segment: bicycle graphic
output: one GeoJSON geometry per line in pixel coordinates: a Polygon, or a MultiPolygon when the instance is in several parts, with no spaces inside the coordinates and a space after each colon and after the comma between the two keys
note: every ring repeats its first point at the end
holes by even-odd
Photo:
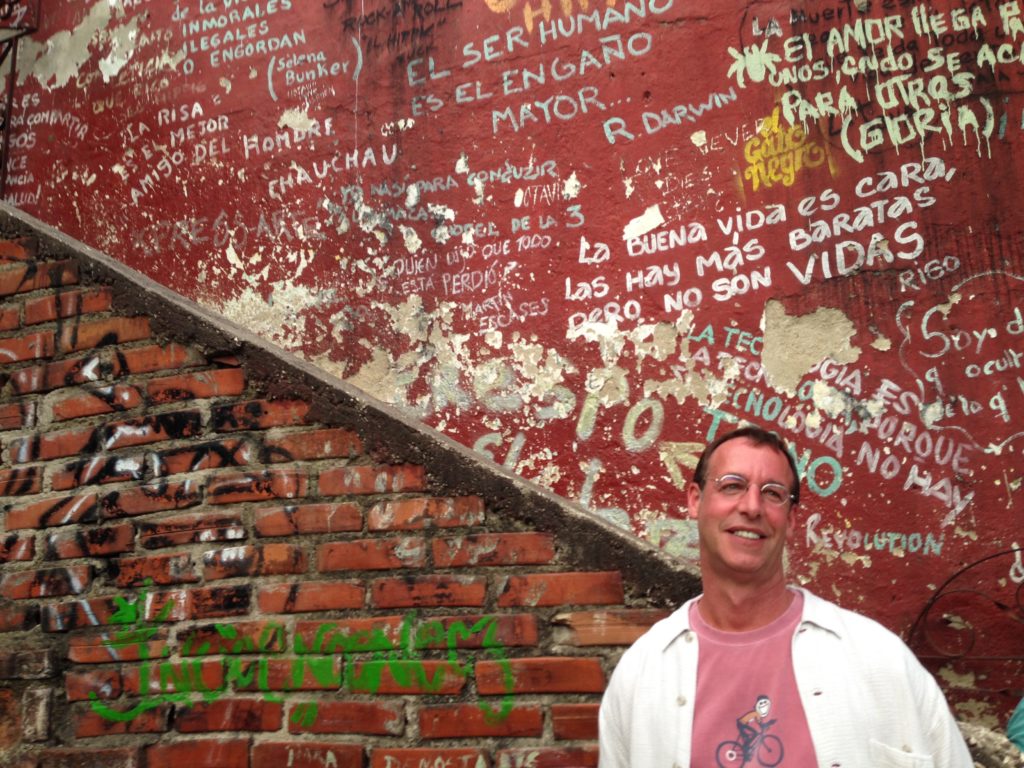
{"type": "Polygon", "coordinates": [[[780,763],[783,757],[783,746],[781,741],[776,735],[766,733],[770,726],[774,724],[776,720],[762,721],[760,732],[744,741],[738,740],[731,740],[720,743],[716,751],[716,761],[719,768],[742,768],[753,763],[753,759],[766,768],[772,768],[780,763]]]}

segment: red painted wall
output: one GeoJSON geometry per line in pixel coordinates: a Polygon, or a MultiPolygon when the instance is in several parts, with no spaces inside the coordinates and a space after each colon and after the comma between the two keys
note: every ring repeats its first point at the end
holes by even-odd
{"type": "MultiPolygon", "coordinates": [[[[694,530],[678,513],[693,458],[707,440],[739,419],[774,427],[793,443],[806,477],[806,501],[790,564],[795,579],[906,632],[937,586],[964,565],[1003,550],[975,585],[1011,601],[1024,579],[1019,419],[1024,393],[1020,194],[1024,18],[1017,2],[915,4],[902,0],[693,4],[670,0],[597,3],[497,0],[351,1],[197,0],[48,4],[38,33],[19,49],[9,201],[226,315],[684,558],[695,557],[694,530]]],[[[1022,655],[1016,635],[957,609],[948,622],[982,629],[998,655],[1022,655]]],[[[1020,694],[1020,670],[990,674],[1008,699],[1020,694]]]]}

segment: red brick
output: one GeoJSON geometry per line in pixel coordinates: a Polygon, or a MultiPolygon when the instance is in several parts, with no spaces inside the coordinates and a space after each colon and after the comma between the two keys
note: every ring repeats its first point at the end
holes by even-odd
{"type": "Polygon", "coordinates": [[[156,468],[154,472],[161,477],[182,473],[229,467],[245,466],[253,462],[254,450],[250,442],[233,439],[226,439],[203,443],[194,443],[185,448],[172,449],[159,452],[154,457],[156,468]]]}
{"type": "Polygon", "coordinates": [[[440,575],[425,575],[407,579],[392,578],[374,580],[371,585],[371,598],[373,606],[379,608],[406,608],[444,606],[451,607],[459,606],[474,607],[482,606],[486,597],[486,581],[482,578],[440,575]]]}
{"type": "Polygon", "coordinates": [[[268,462],[278,462],[312,460],[331,458],[355,457],[362,449],[362,443],[356,434],[344,429],[330,428],[293,433],[275,438],[266,438],[264,442],[264,460],[268,462]]]}
{"type": "Polygon", "coordinates": [[[325,621],[300,621],[296,623],[294,644],[297,654],[309,653],[322,654],[386,651],[394,649],[399,643],[404,619],[400,616],[380,616],[371,618],[348,619],[325,621]]]}
{"type": "Polygon", "coordinates": [[[64,353],[89,350],[108,345],[126,343],[147,338],[151,335],[149,319],[145,317],[116,317],[93,321],[73,322],[62,327],[57,347],[64,353]]]}
{"type": "Polygon", "coordinates": [[[472,704],[426,707],[419,712],[420,736],[424,739],[493,737],[540,737],[543,730],[543,716],[541,708],[536,706],[512,707],[508,712],[504,711],[499,701],[485,702],[486,710],[472,704]]]}
{"type": "Polygon", "coordinates": [[[115,518],[148,514],[161,511],[191,507],[201,502],[201,486],[193,480],[182,482],[159,482],[107,494],[99,501],[103,518],[115,518]]]}
{"type": "Polygon", "coordinates": [[[378,466],[357,465],[359,466],[335,467],[321,472],[318,486],[321,493],[326,496],[419,492],[425,489],[425,475],[424,468],[418,465],[378,466]]]}
{"type": "Polygon", "coordinates": [[[161,519],[152,523],[139,523],[138,528],[140,545],[145,548],[152,549],[202,542],[237,541],[247,536],[240,514],[223,514],[197,513],[161,519]]]}
{"type": "Polygon", "coordinates": [[[165,739],[145,749],[146,768],[249,768],[249,739],[238,739],[218,738],[171,742],[165,739]]]}
{"type": "Polygon", "coordinates": [[[340,571],[385,570],[404,568],[422,568],[426,563],[426,542],[423,538],[407,537],[393,538],[366,539],[354,541],[339,541],[326,543],[317,549],[317,568],[322,572],[340,571]]]}
{"type": "Polygon", "coordinates": [[[258,699],[227,698],[208,703],[198,702],[188,707],[177,707],[175,714],[175,729],[182,733],[194,733],[220,731],[274,731],[279,729],[283,720],[283,705],[278,702],[269,702],[258,699]]]}
{"type": "Polygon", "coordinates": [[[258,600],[259,611],[266,613],[295,613],[319,611],[361,609],[365,602],[365,588],[357,583],[334,581],[305,581],[286,584],[277,584],[261,587],[258,600]]]}
{"type": "Polygon", "coordinates": [[[484,522],[484,505],[479,497],[461,497],[459,498],[422,498],[383,502],[374,506],[368,513],[368,530],[414,530],[430,528],[445,528],[478,525],[484,522]]]}
{"type": "Polygon", "coordinates": [[[495,643],[504,647],[536,646],[539,641],[537,617],[532,614],[495,614],[483,616],[432,617],[428,620],[423,619],[414,636],[415,648],[470,648],[493,647],[495,643]]]}
{"type": "Polygon", "coordinates": [[[322,743],[303,741],[286,743],[271,743],[265,742],[254,745],[252,752],[252,768],[364,768],[363,747],[359,745],[330,742],[322,743]]]}
{"type": "Polygon", "coordinates": [[[524,765],[528,765],[532,768],[596,768],[598,764],[598,748],[594,747],[570,748],[565,749],[537,747],[506,749],[496,752],[496,768],[513,768],[524,765]]]}
{"type": "Polygon", "coordinates": [[[572,572],[533,574],[509,577],[498,598],[499,607],[522,606],[535,607],[561,605],[589,605],[620,604],[624,602],[624,597],[621,574],[614,572],[572,572]]]}
{"type": "Polygon", "coordinates": [[[90,453],[101,449],[102,441],[102,429],[91,427],[80,428],[51,432],[11,440],[8,445],[12,463],[23,463],[90,453]]]}
{"type": "Polygon", "coordinates": [[[263,658],[255,662],[246,662],[242,660],[230,660],[240,666],[235,681],[236,690],[240,692],[338,690],[342,684],[342,658],[330,656],[300,656],[292,658],[263,658]]]}
{"type": "Polygon", "coordinates": [[[76,738],[89,738],[120,734],[155,733],[161,733],[168,730],[168,718],[170,710],[168,706],[159,706],[140,713],[136,716],[128,720],[115,720],[106,718],[102,714],[92,711],[78,712],[74,717],[74,734],[76,738]]]}
{"type": "Polygon", "coordinates": [[[0,307],[0,331],[7,331],[19,328],[21,322],[20,317],[20,307],[15,306],[6,306],[0,307]]]}
{"type": "Polygon", "coordinates": [[[46,433],[40,437],[27,438],[11,441],[10,446],[13,460],[19,462],[46,460],[100,450],[110,450],[172,439],[179,439],[193,436],[201,430],[201,415],[195,410],[149,416],[133,420],[110,423],[100,427],[78,428],[46,433]]]}
{"type": "Polygon", "coordinates": [[[218,654],[278,653],[283,651],[285,646],[284,625],[279,622],[267,621],[250,621],[246,622],[220,623],[179,631],[180,656],[200,656],[218,654]]]}
{"type": "Polygon", "coordinates": [[[0,632],[19,632],[28,631],[39,625],[40,611],[38,605],[21,603],[23,604],[11,604],[0,606],[0,632]]]}
{"type": "Polygon", "coordinates": [[[552,704],[551,709],[551,716],[555,740],[596,740],[598,736],[598,721],[599,703],[582,703],[580,704],[552,704]]]}
{"type": "Polygon", "coordinates": [[[174,343],[163,345],[152,345],[119,351],[126,372],[132,374],[147,373],[164,370],[174,370],[205,365],[207,361],[200,351],[193,348],[174,343]]]}
{"type": "Polygon", "coordinates": [[[82,593],[88,589],[92,580],[91,566],[79,565],[56,568],[10,572],[0,577],[0,594],[9,599],[23,599],[45,597],[56,597],[82,593]]]}
{"type": "Polygon", "coordinates": [[[7,296],[39,290],[77,284],[78,280],[77,264],[72,260],[56,262],[31,262],[0,271],[0,296],[7,296]]]}
{"type": "Polygon", "coordinates": [[[55,340],[53,331],[38,331],[23,336],[0,339],[0,359],[6,364],[31,360],[53,357],[55,353],[55,340]]]}
{"type": "Polygon", "coordinates": [[[119,697],[122,692],[121,674],[116,670],[108,669],[80,670],[74,669],[65,673],[65,688],[68,701],[88,701],[91,694],[100,699],[113,699],[119,697]]]}
{"type": "Polygon", "coordinates": [[[125,385],[110,385],[83,392],[77,392],[53,403],[53,421],[60,421],[133,409],[142,404],[142,396],[136,387],[125,385]]]}
{"type": "Polygon", "coordinates": [[[45,558],[49,560],[101,556],[123,553],[134,549],[135,528],[130,522],[111,526],[79,528],[51,533],[47,536],[45,558]]]}
{"type": "Polygon", "coordinates": [[[444,766],[448,768],[476,768],[489,765],[488,754],[485,750],[473,748],[388,748],[378,747],[373,749],[371,757],[370,768],[433,768],[437,766],[444,766]]]}
{"type": "MultiPolygon", "coordinates": [[[[114,623],[127,623],[126,618],[130,621],[134,615],[132,607],[126,607],[126,601],[113,596],[103,596],[67,601],[45,605],[42,609],[42,624],[45,632],[60,632],[93,626],[105,626],[114,623]]],[[[129,600],[127,605],[131,605],[129,600]]]]}
{"type": "Polygon", "coordinates": [[[0,263],[7,263],[35,261],[37,256],[37,243],[35,239],[31,237],[0,240],[0,263]]]}
{"type": "Polygon", "coordinates": [[[293,714],[297,705],[293,705],[288,727],[290,733],[311,733],[318,734],[341,733],[354,733],[374,735],[399,735],[403,733],[405,722],[404,709],[401,704],[385,704],[367,701],[320,701],[317,705],[316,719],[311,724],[293,714]]]}
{"type": "Polygon", "coordinates": [[[33,427],[36,421],[36,404],[30,401],[9,402],[0,407],[0,430],[8,430],[33,427]]]}
{"type": "Polygon", "coordinates": [[[554,556],[554,540],[550,534],[533,532],[482,534],[434,540],[432,546],[434,566],[439,568],[473,566],[533,565],[550,563],[554,556]]]}
{"type": "Polygon", "coordinates": [[[500,661],[478,661],[475,668],[478,693],[483,695],[517,693],[603,693],[606,683],[600,661],[595,658],[565,657],[534,657],[500,661]],[[507,677],[508,673],[512,675],[511,690],[507,677]]]}
{"type": "Polygon", "coordinates": [[[103,448],[109,450],[169,440],[177,440],[194,437],[202,432],[202,416],[198,411],[188,410],[147,416],[137,419],[107,424],[104,430],[103,448]]]}
{"type": "Polygon", "coordinates": [[[552,620],[553,625],[566,627],[568,636],[559,640],[560,644],[580,646],[631,645],[655,623],[669,615],[669,611],[656,609],[622,609],[614,610],[564,613],[555,616],[552,620]]]}
{"type": "Polygon", "coordinates": [[[162,660],[155,660],[144,664],[127,667],[123,672],[122,679],[123,690],[127,693],[135,695],[143,695],[143,687],[146,694],[156,694],[181,693],[194,694],[206,691],[219,691],[225,689],[228,684],[226,665],[222,660],[191,660],[176,662],[162,660]]]}
{"type": "Polygon", "coordinates": [[[38,768],[139,768],[142,764],[138,747],[103,748],[89,749],[77,746],[65,748],[50,748],[42,750],[39,754],[38,768]]]}
{"type": "Polygon", "coordinates": [[[56,665],[56,654],[51,650],[35,649],[33,650],[0,650],[0,680],[41,680],[50,678],[57,674],[56,665]]]}
{"type": "MultiPolygon", "coordinates": [[[[19,561],[28,561],[33,559],[35,540],[33,536],[22,536],[16,533],[11,533],[0,539],[0,563],[19,561]]],[[[10,528],[14,526],[7,525],[10,528]]]]}
{"type": "Polygon", "coordinates": [[[255,514],[255,528],[258,535],[268,537],[301,534],[346,532],[362,530],[362,511],[358,505],[350,503],[341,504],[315,504],[295,505],[257,510],[255,514]]]}
{"type": "Polygon", "coordinates": [[[18,745],[21,740],[21,698],[12,690],[0,689],[0,755],[5,748],[18,745]]]}
{"type": "Polygon", "coordinates": [[[207,490],[207,501],[211,504],[231,504],[252,501],[295,498],[305,496],[307,492],[308,480],[304,471],[297,469],[273,469],[260,472],[241,473],[237,472],[222,473],[211,478],[207,490]]]}
{"type": "Polygon", "coordinates": [[[396,660],[392,661],[349,661],[345,668],[345,689],[352,693],[366,693],[376,695],[410,695],[421,694],[444,695],[457,695],[466,687],[466,674],[459,665],[446,661],[414,660],[396,660]]]}
{"type": "Polygon", "coordinates": [[[296,400],[255,400],[237,404],[214,406],[211,410],[211,426],[216,431],[262,430],[282,426],[291,426],[304,424],[310,406],[307,402],[296,400]]]}
{"type": "Polygon", "coordinates": [[[114,571],[114,583],[122,587],[143,585],[147,579],[152,579],[153,583],[159,585],[169,585],[199,581],[191,555],[184,553],[154,555],[139,557],[123,557],[110,561],[114,571]]]}
{"type": "Polygon", "coordinates": [[[0,470],[0,497],[6,496],[27,495],[35,494],[40,492],[42,483],[42,473],[38,467],[32,466],[28,467],[19,467],[9,470],[0,470]]]}
{"type": "Polygon", "coordinates": [[[245,387],[245,372],[239,368],[230,368],[175,375],[151,380],[146,385],[147,396],[150,402],[158,404],[191,399],[205,399],[243,394],[245,387]]]}
{"type": "Polygon", "coordinates": [[[85,636],[71,634],[68,639],[67,659],[71,662],[85,664],[108,664],[114,661],[125,662],[158,659],[168,656],[169,648],[166,637],[159,635],[152,637],[130,629],[118,630],[111,628],[102,634],[85,636]]]}
{"type": "Polygon", "coordinates": [[[90,383],[109,378],[116,373],[116,367],[99,355],[88,355],[84,357],[53,362],[21,369],[13,373],[11,379],[16,393],[25,394],[45,392],[63,387],[90,383]]]}
{"type": "Polygon", "coordinates": [[[538,641],[536,618],[530,614],[482,616],[434,617],[416,617],[414,613],[403,616],[384,616],[369,618],[307,621],[297,621],[295,628],[295,650],[300,654],[364,653],[393,650],[411,641],[414,648],[443,650],[493,647],[497,644],[506,647],[535,646],[538,641]]]}
{"type": "Polygon", "coordinates": [[[144,453],[135,455],[109,456],[99,455],[66,464],[53,470],[50,476],[50,483],[53,490],[60,491],[69,490],[83,485],[97,483],[104,484],[129,481],[138,481],[142,479],[146,469],[144,453]]]}
{"type": "Polygon", "coordinates": [[[65,318],[108,311],[111,307],[112,293],[111,289],[104,287],[82,290],[71,290],[55,295],[42,296],[25,302],[25,325],[47,322],[61,318],[65,318]]]}
{"type": "Polygon", "coordinates": [[[146,602],[144,614],[147,621],[183,621],[183,620],[245,615],[249,613],[252,587],[248,583],[239,585],[185,589],[179,589],[151,594],[146,602]]]}
{"type": "Polygon", "coordinates": [[[204,562],[204,576],[206,580],[222,579],[243,576],[294,574],[303,573],[308,570],[308,555],[296,545],[275,543],[256,546],[239,546],[205,552],[203,556],[204,562]]]}

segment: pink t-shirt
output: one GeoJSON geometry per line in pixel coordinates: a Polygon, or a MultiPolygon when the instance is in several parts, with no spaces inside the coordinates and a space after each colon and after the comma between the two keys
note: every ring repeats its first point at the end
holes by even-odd
{"type": "Polygon", "coordinates": [[[803,595],[794,591],[795,597],[785,613],[769,625],[750,632],[725,632],[711,627],[702,620],[696,603],[690,608],[690,620],[700,642],[691,754],[691,768],[740,768],[744,766],[787,766],[803,768],[816,764],[814,748],[797,688],[792,661],[792,638],[802,614],[803,595]]]}

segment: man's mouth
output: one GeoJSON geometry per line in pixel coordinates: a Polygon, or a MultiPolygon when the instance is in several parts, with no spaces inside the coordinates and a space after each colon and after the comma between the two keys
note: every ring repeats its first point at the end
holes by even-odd
{"type": "Polygon", "coordinates": [[[747,539],[756,540],[760,539],[765,538],[763,535],[753,531],[745,530],[734,530],[730,532],[736,536],[747,539]]]}

